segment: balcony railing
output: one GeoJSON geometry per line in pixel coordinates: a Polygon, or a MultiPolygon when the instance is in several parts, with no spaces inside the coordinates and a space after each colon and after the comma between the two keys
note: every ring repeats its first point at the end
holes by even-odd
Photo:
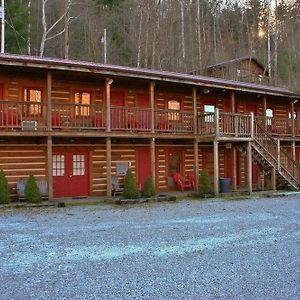
{"type": "Polygon", "coordinates": [[[282,118],[262,117],[255,117],[257,122],[262,126],[270,133],[273,135],[281,136],[285,136],[289,137],[293,135],[292,124],[292,119],[288,118],[282,118]]]}
{"type": "Polygon", "coordinates": [[[0,101],[0,128],[6,128],[4,129],[14,130],[18,129],[26,131],[31,130],[29,131],[46,130],[46,104],[38,102],[32,103],[21,101],[23,102],[7,101],[0,101]]]}
{"type": "MultiPolygon", "coordinates": [[[[52,103],[51,108],[51,121],[47,123],[47,107],[46,102],[4,101],[0,101],[0,130],[45,131],[49,124],[53,130],[72,130],[76,131],[87,130],[106,130],[109,124],[107,124],[107,113],[106,108],[96,104],[52,103]]],[[[123,107],[112,106],[110,110],[110,127],[111,131],[129,132],[148,132],[176,134],[194,134],[194,116],[192,111],[168,110],[155,109],[153,113],[154,119],[152,123],[152,114],[150,108],[123,107]]],[[[202,135],[212,135],[217,134],[221,136],[234,138],[239,137],[246,138],[251,137],[251,116],[246,114],[225,113],[216,111],[215,113],[206,113],[197,117],[197,134],[202,135]]],[[[268,132],[273,135],[283,137],[300,137],[300,119],[292,120],[288,118],[273,118],[255,117],[256,122],[262,126],[268,132]]]]}
{"type": "MultiPolygon", "coordinates": [[[[95,104],[89,105],[85,104],[63,103],[52,103],[51,108],[51,128],[54,130],[105,130],[107,126],[106,112],[106,108],[95,104]]],[[[0,101],[0,127],[4,130],[47,130],[47,110],[46,103],[36,103],[21,101],[0,101]]],[[[110,110],[110,127],[111,131],[132,132],[148,132],[152,131],[151,112],[151,108],[121,107],[112,106],[110,110]]],[[[191,112],[168,110],[155,110],[154,114],[153,131],[160,133],[193,133],[193,113],[191,112]]]]}
{"type": "Polygon", "coordinates": [[[220,113],[216,112],[214,113],[207,113],[203,115],[198,115],[198,131],[200,135],[211,135],[216,133],[217,130],[220,136],[245,137],[251,137],[251,115],[242,114],[226,113],[220,113]]]}
{"type": "Polygon", "coordinates": [[[151,131],[151,110],[146,108],[139,108],[131,107],[133,108],[123,107],[111,107],[111,130],[124,131],[151,131]]]}
{"type": "Polygon", "coordinates": [[[155,131],[159,132],[178,133],[193,133],[193,112],[182,111],[172,110],[155,110],[154,114],[155,114],[154,120],[155,131]]]}
{"type": "Polygon", "coordinates": [[[249,137],[251,136],[251,115],[242,114],[226,113],[220,113],[219,118],[219,131],[221,135],[228,136],[249,137]]]}

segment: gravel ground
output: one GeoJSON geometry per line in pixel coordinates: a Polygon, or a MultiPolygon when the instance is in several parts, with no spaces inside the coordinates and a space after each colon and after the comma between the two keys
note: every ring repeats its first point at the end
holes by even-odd
{"type": "Polygon", "coordinates": [[[300,299],[300,196],[271,199],[255,199],[236,201],[183,201],[176,203],[147,204],[135,207],[86,206],[82,207],[12,210],[0,211],[0,299],[175,299],[300,299]]]}

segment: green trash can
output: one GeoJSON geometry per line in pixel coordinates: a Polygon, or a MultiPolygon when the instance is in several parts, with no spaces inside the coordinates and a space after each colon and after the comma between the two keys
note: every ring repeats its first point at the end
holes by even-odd
{"type": "Polygon", "coordinates": [[[227,193],[231,192],[230,183],[231,179],[229,178],[220,178],[219,181],[220,193],[227,193]]]}

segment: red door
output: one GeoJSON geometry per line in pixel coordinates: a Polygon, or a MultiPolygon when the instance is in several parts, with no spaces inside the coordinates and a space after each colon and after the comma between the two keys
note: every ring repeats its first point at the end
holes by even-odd
{"type": "Polygon", "coordinates": [[[89,184],[88,151],[56,150],[53,155],[53,177],[54,197],[68,197],[89,196],[89,184]]]}
{"type": "Polygon", "coordinates": [[[137,164],[138,186],[140,190],[143,186],[146,179],[150,176],[151,176],[151,166],[150,149],[148,148],[139,148],[137,152],[137,164]]]}
{"type": "Polygon", "coordinates": [[[3,94],[4,89],[3,88],[3,84],[0,83],[0,100],[4,100],[3,98],[4,92],[3,94]]]}

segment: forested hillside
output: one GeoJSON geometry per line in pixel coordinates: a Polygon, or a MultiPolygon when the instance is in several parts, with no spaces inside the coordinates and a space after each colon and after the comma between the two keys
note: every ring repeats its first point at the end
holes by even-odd
{"type": "Polygon", "coordinates": [[[246,55],[256,58],[269,67],[272,83],[300,91],[300,0],[153,0],[6,0],[6,52],[46,56],[62,57],[100,62],[104,62],[104,30],[107,30],[107,63],[183,72],[204,69],[206,65],[246,55]]]}

